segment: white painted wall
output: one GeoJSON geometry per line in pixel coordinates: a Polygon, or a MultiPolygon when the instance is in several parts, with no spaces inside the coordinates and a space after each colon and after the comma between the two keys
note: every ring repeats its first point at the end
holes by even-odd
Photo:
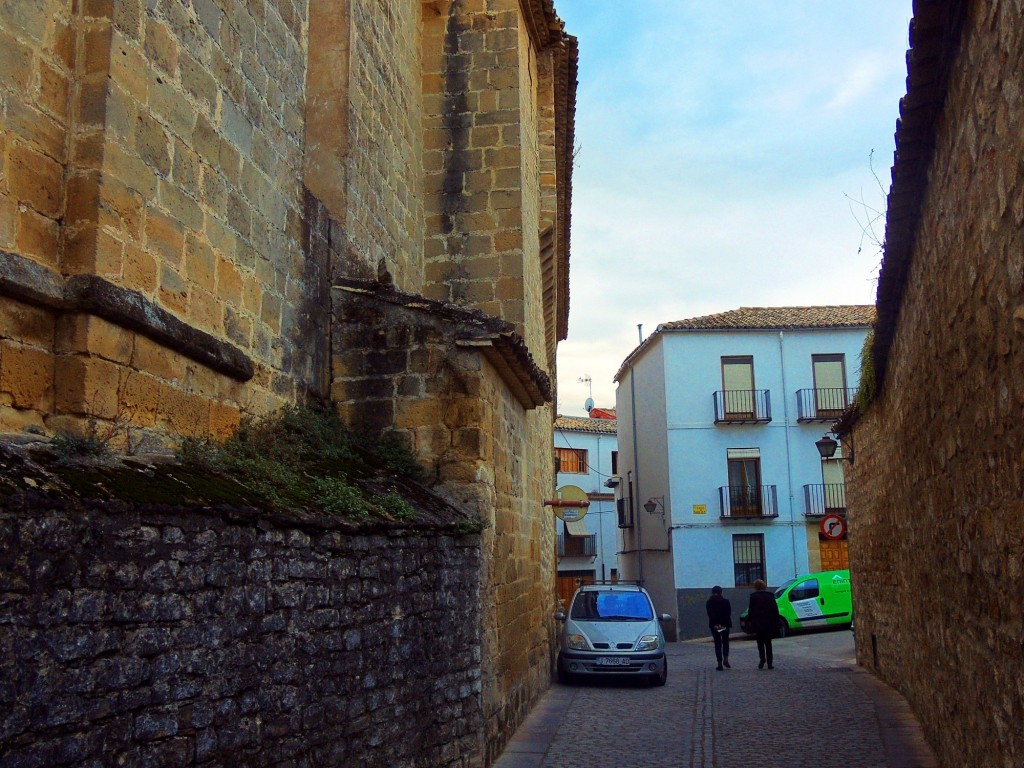
{"type": "Polygon", "coordinates": [[[796,390],[814,388],[811,355],[840,353],[846,356],[847,386],[854,389],[859,379],[859,356],[866,331],[858,329],[811,329],[791,331],[692,331],[664,333],[665,387],[670,394],[666,424],[673,505],[673,554],[675,587],[687,589],[734,585],[732,538],[733,533],[764,533],[768,583],[777,584],[808,570],[807,545],[803,485],[822,483],[821,462],[814,443],[829,428],[827,423],[798,424],[796,390]],[[718,488],[728,484],[726,455],[729,448],[759,448],[761,457],[762,484],[776,486],[779,518],[754,522],[730,522],[721,520],[718,488]],[[721,388],[721,356],[750,355],[754,358],[755,388],[770,391],[772,422],[765,424],[715,424],[712,394],[721,388]],[[693,505],[707,505],[707,515],[693,514],[693,505]]]}
{"type": "MultiPolygon", "coordinates": [[[[616,434],[590,432],[556,428],[554,435],[554,447],[579,449],[588,451],[588,470],[587,474],[571,473],[558,473],[556,482],[558,488],[573,484],[588,493],[609,494],[612,490],[604,486],[604,482],[611,474],[611,455],[617,448],[618,443],[616,434]]],[[[614,501],[592,501],[583,521],[589,532],[595,536],[597,558],[559,558],[559,570],[594,570],[597,579],[611,579],[611,569],[619,569],[617,553],[619,548],[617,521],[614,501]]],[[[558,534],[563,532],[563,524],[557,521],[558,534]]]]}

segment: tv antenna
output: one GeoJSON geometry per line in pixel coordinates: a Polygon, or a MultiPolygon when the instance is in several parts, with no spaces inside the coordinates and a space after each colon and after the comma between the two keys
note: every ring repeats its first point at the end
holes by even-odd
{"type": "Polygon", "coordinates": [[[588,393],[589,395],[585,403],[584,407],[588,415],[595,405],[592,396],[592,377],[588,374],[586,374],[578,379],[578,383],[583,383],[588,385],[588,393]]]}

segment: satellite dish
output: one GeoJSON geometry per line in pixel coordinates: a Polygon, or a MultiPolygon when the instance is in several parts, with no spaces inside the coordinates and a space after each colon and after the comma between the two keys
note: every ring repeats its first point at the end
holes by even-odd
{"type": "Polygon", "coordinates": [[[585,402],[584,408],[588,414],[594,407],[594,402],[592,398],[588,398],[585,402]]]}

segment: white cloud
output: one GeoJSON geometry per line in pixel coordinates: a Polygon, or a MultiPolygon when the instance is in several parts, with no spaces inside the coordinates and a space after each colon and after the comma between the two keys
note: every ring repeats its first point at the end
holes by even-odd
{"type": "Polygon", "coordinates": [[[850,197],[880,207],[883,203],[868,165],[868,152],[875,150],[874,167],[886,184],[899,97],[903,94],[905,31],[909,7],[900,10],[889,0],[866,0],[858,4],[811,3],[804,0],[753,0],[739,4],[707,4],[652,0],[625,3],[596,0],[555,0],[569,32],[581,37],[581,63],[576,135],[583,149],[574,175],[569,338],[559,346],[559,406],[562,413],[581,414],[589,388],[576,380],[589,374],[597,405],[614,405],[612,377],[637,342],[637,323],[649,335],[659,323],[746,306],[873,302],[878,255],[851,209],[850,197]]]}

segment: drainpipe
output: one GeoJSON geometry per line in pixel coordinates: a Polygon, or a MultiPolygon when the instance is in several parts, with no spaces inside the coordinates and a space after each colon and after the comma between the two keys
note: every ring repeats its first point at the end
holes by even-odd
{"type": "MultiPolygon", "coordinates": [[[[599,538],[601,567],[601,582],[606,580],[605,552],[603,545],[603,510],[598,511],[599,538]]],[[[598,483],[597,490],[600,491],[600,477],[602,476],[601,467],[601,438],[598,434],[597,441],[597,473],[598,477],[597,482],[598,483]]],[[[596,506],[601,507],[604,503],[599,501],[596,506]]]]}
{"type": "Polygon", "coordinates": [[[785,365],[783,352],[784,332],[779,331],[779,340],[780,367],[782,374],[784,425],[786,452],[786,460],[788,491],[790,514],[791,547],[793,566],[793,577],[798,577],[798,569],[796,553],[795,532],[795,519],[793,494],[792,460],[790,442],[790,421],[788,411],[788,391],[786,383],[785,365]]]}

